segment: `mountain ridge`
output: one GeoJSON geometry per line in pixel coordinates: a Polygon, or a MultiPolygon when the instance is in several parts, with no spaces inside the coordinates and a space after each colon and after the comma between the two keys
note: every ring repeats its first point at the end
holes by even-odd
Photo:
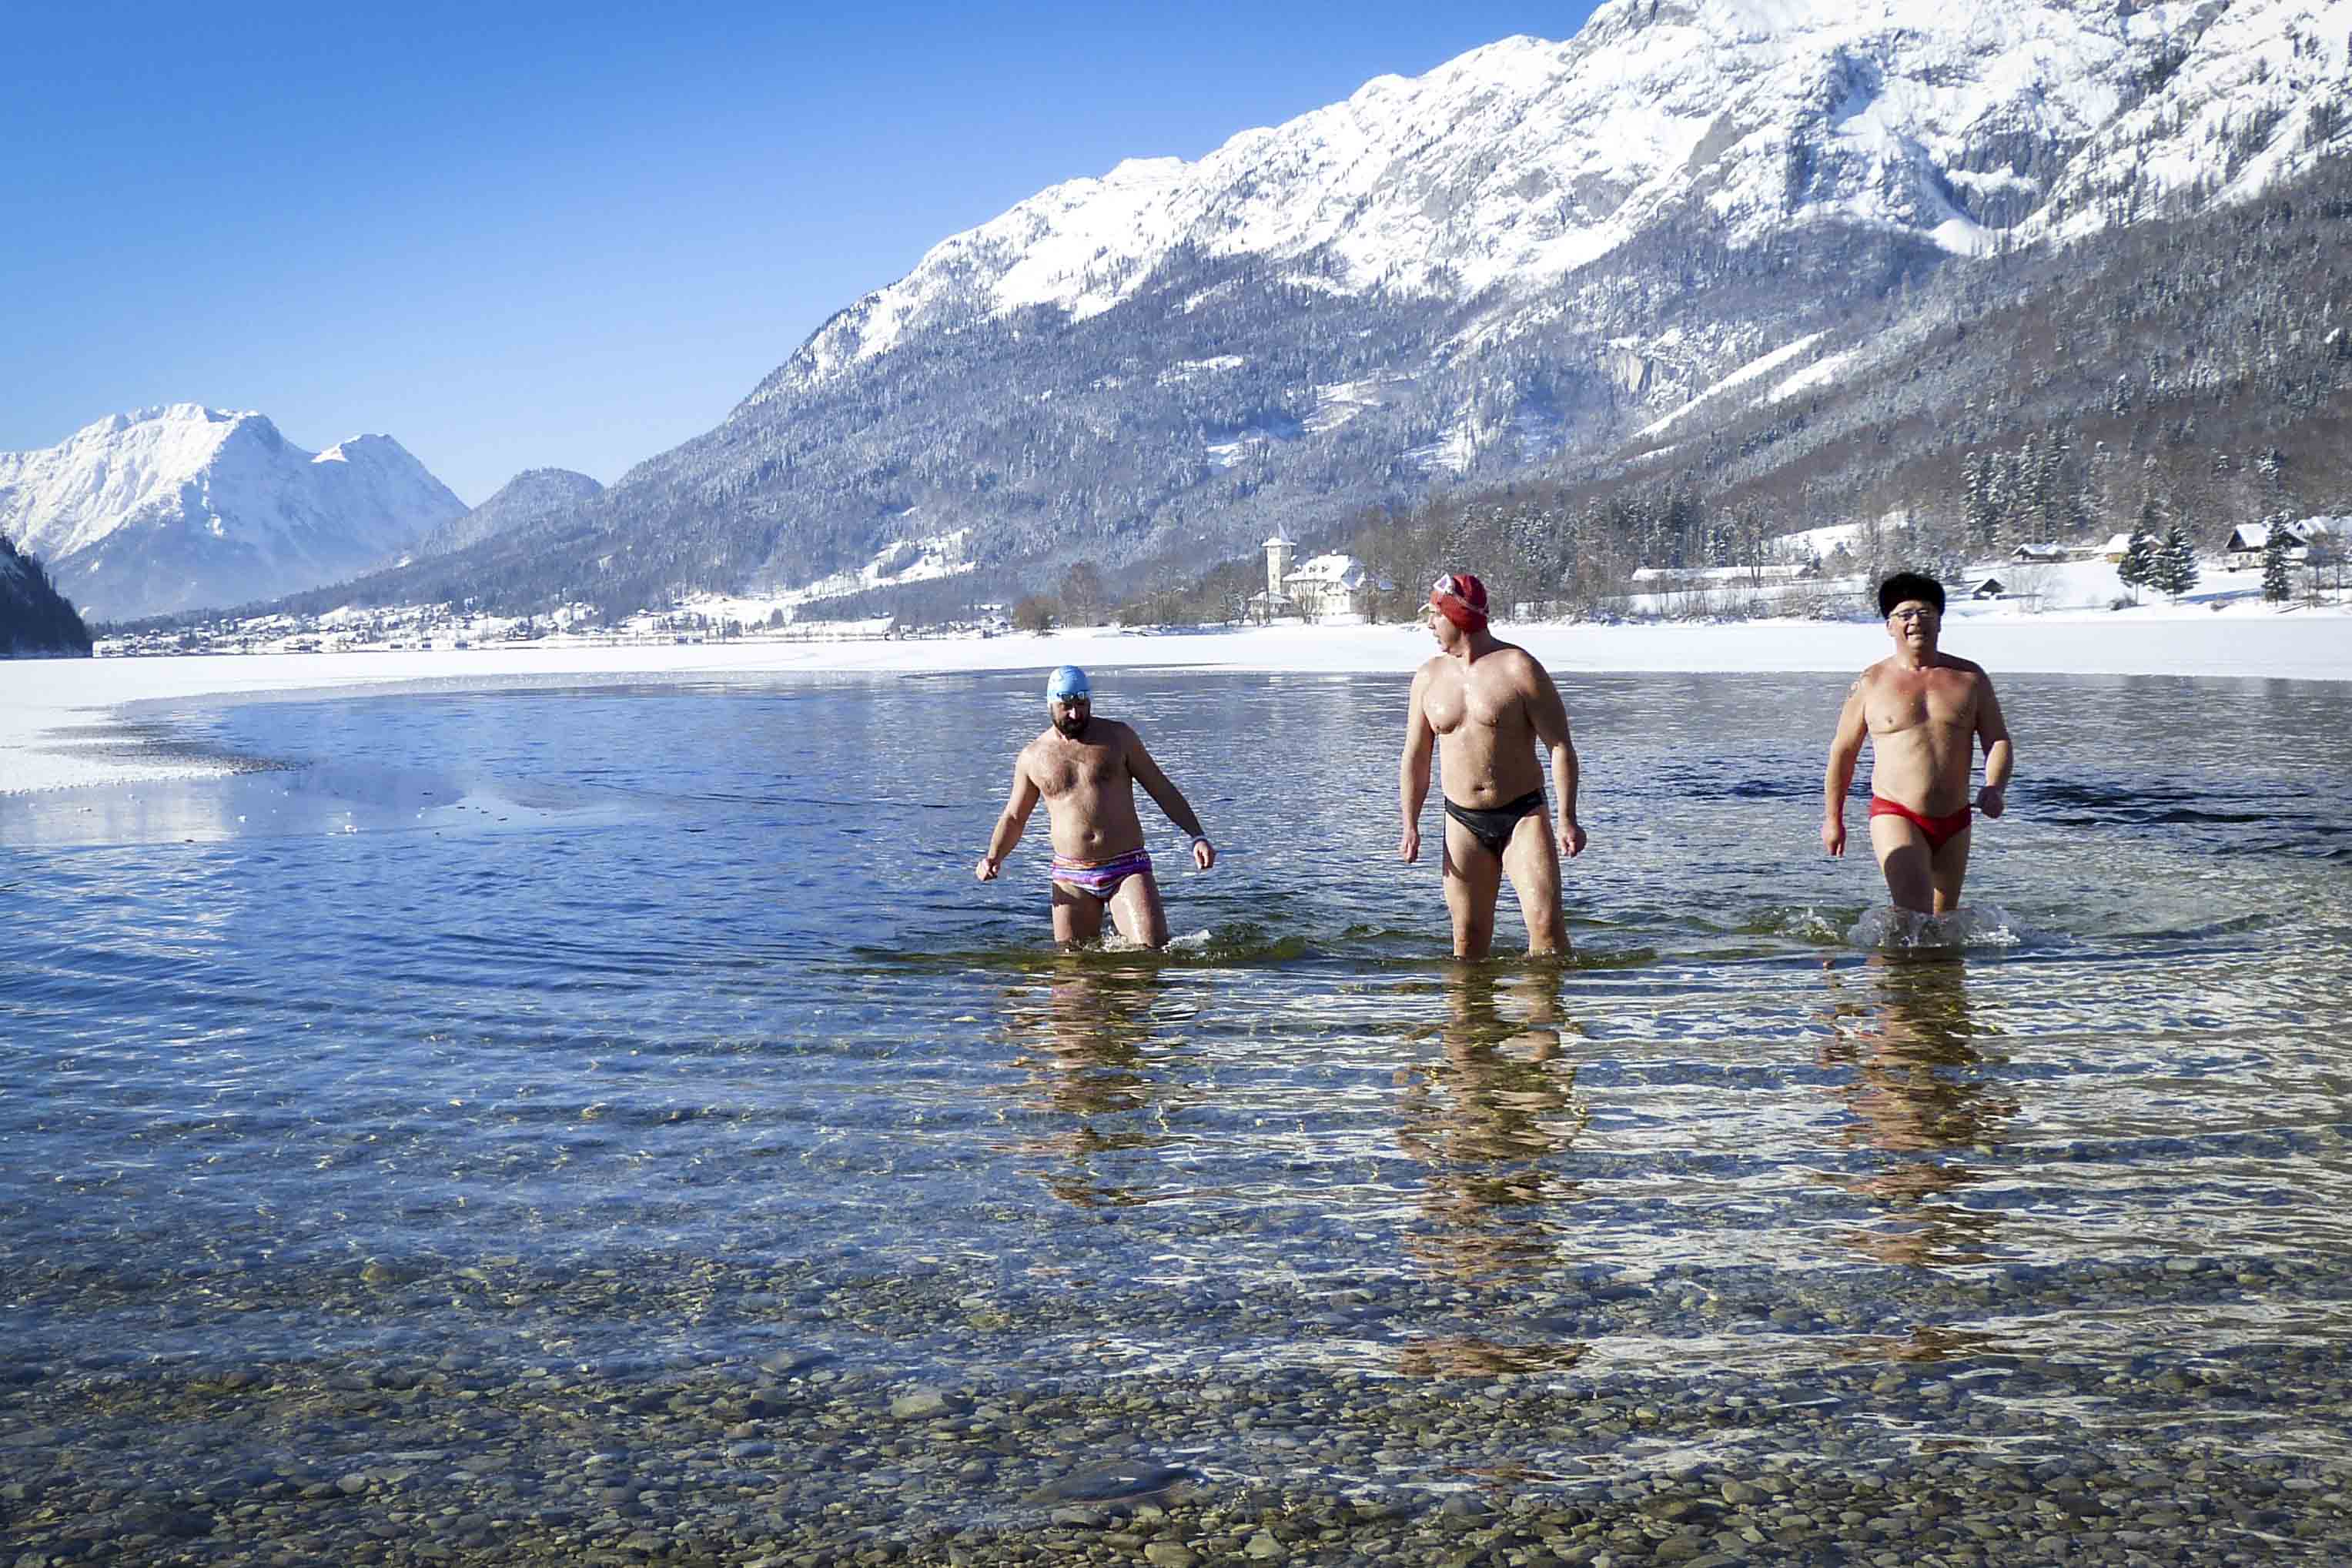
{"type": "Polygon", "coordinates": [[[460,550],[542,520],[600,496],[605,487],[589,476],[558,467],[527,469],[513,477],[488,500],[461,516],[436,527],[414,544],[411,556],[422,558],[460,550]]]}
{"type": "Polygon", "coordinates": [[[0,455],[0,529],[45,559],[58,586],[95,616],[114,618],[255,601],[344,577],[386,561],[423,532],[465,513],[464,505],[392,436],[358,434],[314,454],[291,444],[266,415],[183,402],[107,415],[47,449],[0,455]]]}
{"type": "MultiPolygon", "coordinates": [[[[932,247],[905,277],[851,303],[817,329],[709,431],[635,465],[604,494],[367,591],[419,595],[465,589],[540,604],[564,595],[628,607],[694,590],[793,590],[904,546],[956,539],[973,595],[1034,584],[1078,557],[1150,580],[1250,547],[1275,526],[1305,536],[1356,514],[1597,463],[1764,356],[1821,333],[1781,373],[1826,382],[1868,358],[1857,324],[1895,322],[1945,275],[2248,201],[2343,153],[2352,0],[2050,0],[1953,7],[1900,0],[1612,0],[1567,43],[1517,37],[1481,47],[1418,78],[1385,77],[1280,126],[1244,131],[1199,160],[1140,159],[1054,186],[932,247]]],[[[1706,444],[1714,413],[1685,413],[1675,434],[1706,444]]]]}

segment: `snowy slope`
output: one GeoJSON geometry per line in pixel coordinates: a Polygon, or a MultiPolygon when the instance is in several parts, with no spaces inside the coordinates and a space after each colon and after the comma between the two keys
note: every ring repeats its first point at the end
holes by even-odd
{"type": "Polygon", "coordinates": [[[2070,239],[2165,212],[2186,199],[2242,200],[2352,146],[2352,0],[2210,0],[2189,10],[2178,31],[2168,35],[2151,68],[2162,77],[2160,87],[2106,121],[2055,183],[2050,204],[2023,229],[2028,238],[2052,233],[2070,239]]]}
{"type": "Polygon", "coordinates": [[[462,549],[513,530],[560,515],[601,495],[604,487],[590,476],[556,468],[542,468],[520,473],[478,507],[433,529],[413,546],[413,553],[420,557],[462,549]]]}
{"type": "Polygon", "coordinates": [[[119,619],[202,606],[240,603],[326,582],[385,560],[428,529],[465,514],[464,504],[390,436],[362,435],[315,455],[290,444],[265,416],[183,403],[113,416],[89,425],[54,448],[0,455],[0,530],[45,562],[59,588],[91,617],[119,619]]]}
{"type": "Polygon", "coordinates": [[[2325,139],[2298,147],[2328,89],[2340,100],[2352,0],[2163,0],[2139,6],[2105,0],[1936,4],[1924,0],[1613,0],[1567,44],[1519,37],[1472,52],[1419,78],[1378,78],[1349,99],[1276,128],[1246,131],[1199,161],[1140,160],[1054,187],[931,250],[906,278],[857,302],[814,336],[779,380],[806,385],[884,353],[929,326],[1048,305],[1081,320],[1132,298],[1175,253],[1264,257],[1325,288],[1474,297],[1489,288],[1530,293],[1669,219],[1702,216],[1738,243],[1754,244],[1791,225],[1837,221],[1902,227],[1962,255],[1987,249],[1999,228],[2065,230],[2154,214],[2168,194],[2222,179],[2230,157],[2217,127],[2244,121],[2252,101],[2289,105],[2274,152],[2234,172],[2249,190],[2310,162],[2325,139]],[[2150,137],[2161,131],[2162,161],[2144,172],[2150,137]],[[2094,196],[2140,189],[2135,207],[2094,196]],[[2054,188],[2068,193],[2053,216],[2040,217],[2054,188]]]}

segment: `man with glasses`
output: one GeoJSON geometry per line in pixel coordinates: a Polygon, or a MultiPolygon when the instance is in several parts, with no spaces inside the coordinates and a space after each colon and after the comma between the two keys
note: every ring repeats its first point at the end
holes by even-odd
{"type": "Polygon", "coordinates": [[[1957,908],[1968,862],[1972,823],[1969,795],[1977,742],[1985,747],[1984,785],[1975,802],[1988,819],[2001,816],[2013,761],[2012,744],[1990,678],[1978,664],[1937,650],[1945,593],[1937,580],[1906,570],[1884,580],[1877,596],[1895,653],[1865,670],[1848,693],[1828,755],[1822,840],[1832,857],[1845,852],[1845,799],[1865,738],[1874,751],[1868,831],[1894,904],[1898,909],[1941,915],[1957,908]]]}
{"type": "Polygon", "coordinates": [[[1053,853],[1049,870],[1052,925],[1056,942],[1066,946],[1097,940],[1106,907],[1122,936],[1156,949],[1169,942],[1167,923],[1134,800],[1134,787],[1139,783],[1174,823],[1191,837],[1192,862],[1203,873],[1215,864],[1215,851],[1189,804],[1128,724],[1092,716],[1089,679],[1081,668],[1064,664],[1048,676],[1046,696],[1050,724],[1016,758],[1010,796],[974,875],[982,882],[995,879],[1041,799],[1046,803],[1053,853]]]}
{"type": "Polygon", "coordinates": [[[1507,873],[1519,899],[1532,956],[1561,954],[1566,949],[1559,852],[1580,855],[1588,839],[1577,818],[1579,770],[1563,701],[1542,664],[1524,650],[1490,634],[1485,585],[1472,574],[1454,572],[1437,579],[1423,615],[1440,651],[1418,670],[1410,691],[1407,737],[1401,763],[1402,860],[1415,862],[1421,854],[1420,816],[1429,790],[1433,748],[1441,759],[1445,807],[1443,877],[1457,958],[1484,959],[1490,949],[1501,879],[1507,873]],[[1557,835],[1545,802],[1541,748],[1549,751],[1559,798],[1557,835]]]}

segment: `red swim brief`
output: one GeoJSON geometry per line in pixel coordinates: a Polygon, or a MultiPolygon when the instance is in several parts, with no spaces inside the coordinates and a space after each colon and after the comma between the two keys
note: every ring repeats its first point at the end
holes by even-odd
{"type": "Polygon", "coordinates": [[[1937,818],[1929,818],[1898,803],[1874,795],[1871,799],[1869,811],[1870,817],[1893,816],[1906,820],[1919,828],[1926,836],[1931,853],[1937,852],[1952,838],[1968,830],[1971,823],[1971,810],[1965,805],[1956,813],[1937,818]]]}

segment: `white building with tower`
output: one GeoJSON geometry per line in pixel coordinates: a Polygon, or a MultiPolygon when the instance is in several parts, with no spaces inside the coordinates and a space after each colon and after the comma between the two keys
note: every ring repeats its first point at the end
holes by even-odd
{"type": "Polygon", "coordinates": [[[1267,589],[1250,599],[1252,615],[1262,622],[1295,618],[1312,622],[1369,618],[1374,593],[1389,591],[1394,585],[1375,577],[1360,559],[1339,552],[1324,553],[1294,564],[1296,544],[1280,527],[1264,542],[1267,561],[1267,589]]]}

